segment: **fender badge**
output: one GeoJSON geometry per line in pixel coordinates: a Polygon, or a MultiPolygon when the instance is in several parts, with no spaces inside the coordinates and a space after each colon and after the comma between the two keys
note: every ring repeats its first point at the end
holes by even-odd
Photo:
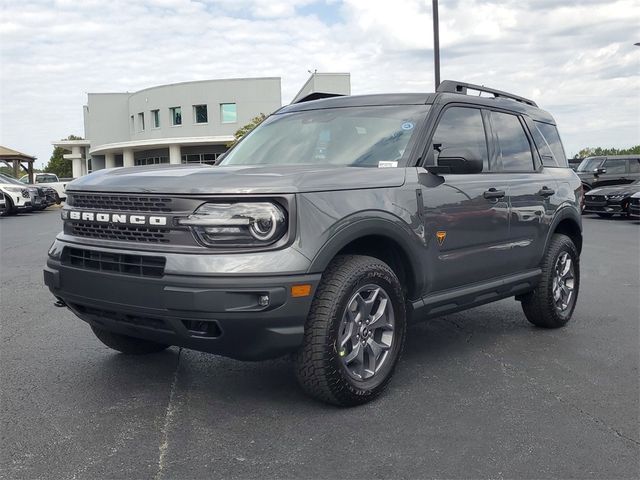
{"type": "Polygon", "coordinates": [[[436,236],[439,246],[442,246],[447,235],[447,232],[445,231],[437,231],[436,234],[436,236]]]}

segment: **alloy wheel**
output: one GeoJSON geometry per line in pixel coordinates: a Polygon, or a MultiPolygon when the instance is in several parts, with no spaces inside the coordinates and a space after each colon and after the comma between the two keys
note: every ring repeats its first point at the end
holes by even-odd
{"type": "Polygon", "coordinates": [[[370,284],[362,287],[353,295],[348,302],[341,322],[337,347],[343,367],[350,376],[358,380],[370,380],[388,360],[394,337],[395,320],[392,302],[386,291],[378,285],[370,284]]]}

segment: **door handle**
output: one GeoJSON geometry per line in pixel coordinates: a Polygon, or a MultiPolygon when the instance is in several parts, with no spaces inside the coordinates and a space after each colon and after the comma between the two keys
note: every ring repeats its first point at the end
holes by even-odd
{"type": "Polygon", "coordinates": [[[555,194],[555,190],[549,188],[545,186],[537,192],[538,195],[543,197],[547,197],[551,196],[555,194]]]}
{"type": "Polygon", "coordinates": [[[504,197],[505,195],[505,191],[503,190],[497,190],[494,188],[490,188],[490,189],[486,191],[482,194],[485,199],[499,199],[504,197]]]}

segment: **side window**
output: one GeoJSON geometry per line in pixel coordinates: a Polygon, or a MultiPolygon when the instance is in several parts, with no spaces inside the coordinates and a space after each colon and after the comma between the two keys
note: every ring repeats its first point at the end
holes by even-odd
{"type": "Polygon", "coordinates": [[[637,159],[631,159],[629,164],[630,170],[629,168],[630,173],[640,173],[640,159],[635,158],[637,159]]]}
{"type": "MultiPolygon", "coordinates": [[[[566,157],[560,137],[556,126],[541,122],[534,121],[536,128],[540,133],[544,141],[552,152],[556,162],[548,163],[548,158],[545,158],[546,155],[541,153],[543,157],[543,164],[546,166],[559,166],[564,167],[568,166],[566,157]]],[[[539,140],[533,134],[537,145],[539,140]]]]}
{"type": "Polygon", "coordinates": [[[498,156],[502,162],[502,169],[507,172],[512,171],[533,171],[534,167],[533,158],[529,141],[518,117],[514,115],[497,112],[492,112],[491,116],[498,140],[498,156]]]}
{"type": "Polygon", "coordinates": [[[621,159],[607,159],[602,167],[606,169],[606,174],[622,174],[626,173],[626,168],[627,160],[621,159]]]}
{"type": "Polygon", "coordinates": [[[473,108],[457,107],[451,107],[446,110],[442,116],[434,134],[432,143],[434,148],[439,155],[445,156],[447,151],[460,150],[466,150],[476,159],[482,159],[483,163],[483,171],[489,171],[488,152],[485,131],[482,117],[481,110],[473,108]]]}

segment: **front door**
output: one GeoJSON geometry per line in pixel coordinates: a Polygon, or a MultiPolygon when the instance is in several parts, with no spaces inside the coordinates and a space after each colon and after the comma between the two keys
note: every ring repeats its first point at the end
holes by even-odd
{"type": "Polygon", "coordinates": [[[607,158],[600,168],[604,169],[604,173],[598,173],[594,181],[593,186],[595,188],[611,185],[630,183],[634,180],[627,180],[628,174],[628,159],[612,158],[607,158]]]}
{"type": "Polygon", "coordinates": [[[428,147],[433,149],[433,164],[437,165],[437,156],[445,156],[448,149],[466,152],[475,159],[483,161],[483,171],[476,174],[442,174],[444,182],[436,186],[422,186],[422,195],[425,208],[425,233],[429,258],[432,271],[428,272],[428,293],[476,283],[508,273],[510,269],[508,262],[509,210],[507,194],[508,185],[499,173],[492,171],[484,119],[481,109],[463,106],[450,106],[441,113],[437,126],[428,147]]]}

